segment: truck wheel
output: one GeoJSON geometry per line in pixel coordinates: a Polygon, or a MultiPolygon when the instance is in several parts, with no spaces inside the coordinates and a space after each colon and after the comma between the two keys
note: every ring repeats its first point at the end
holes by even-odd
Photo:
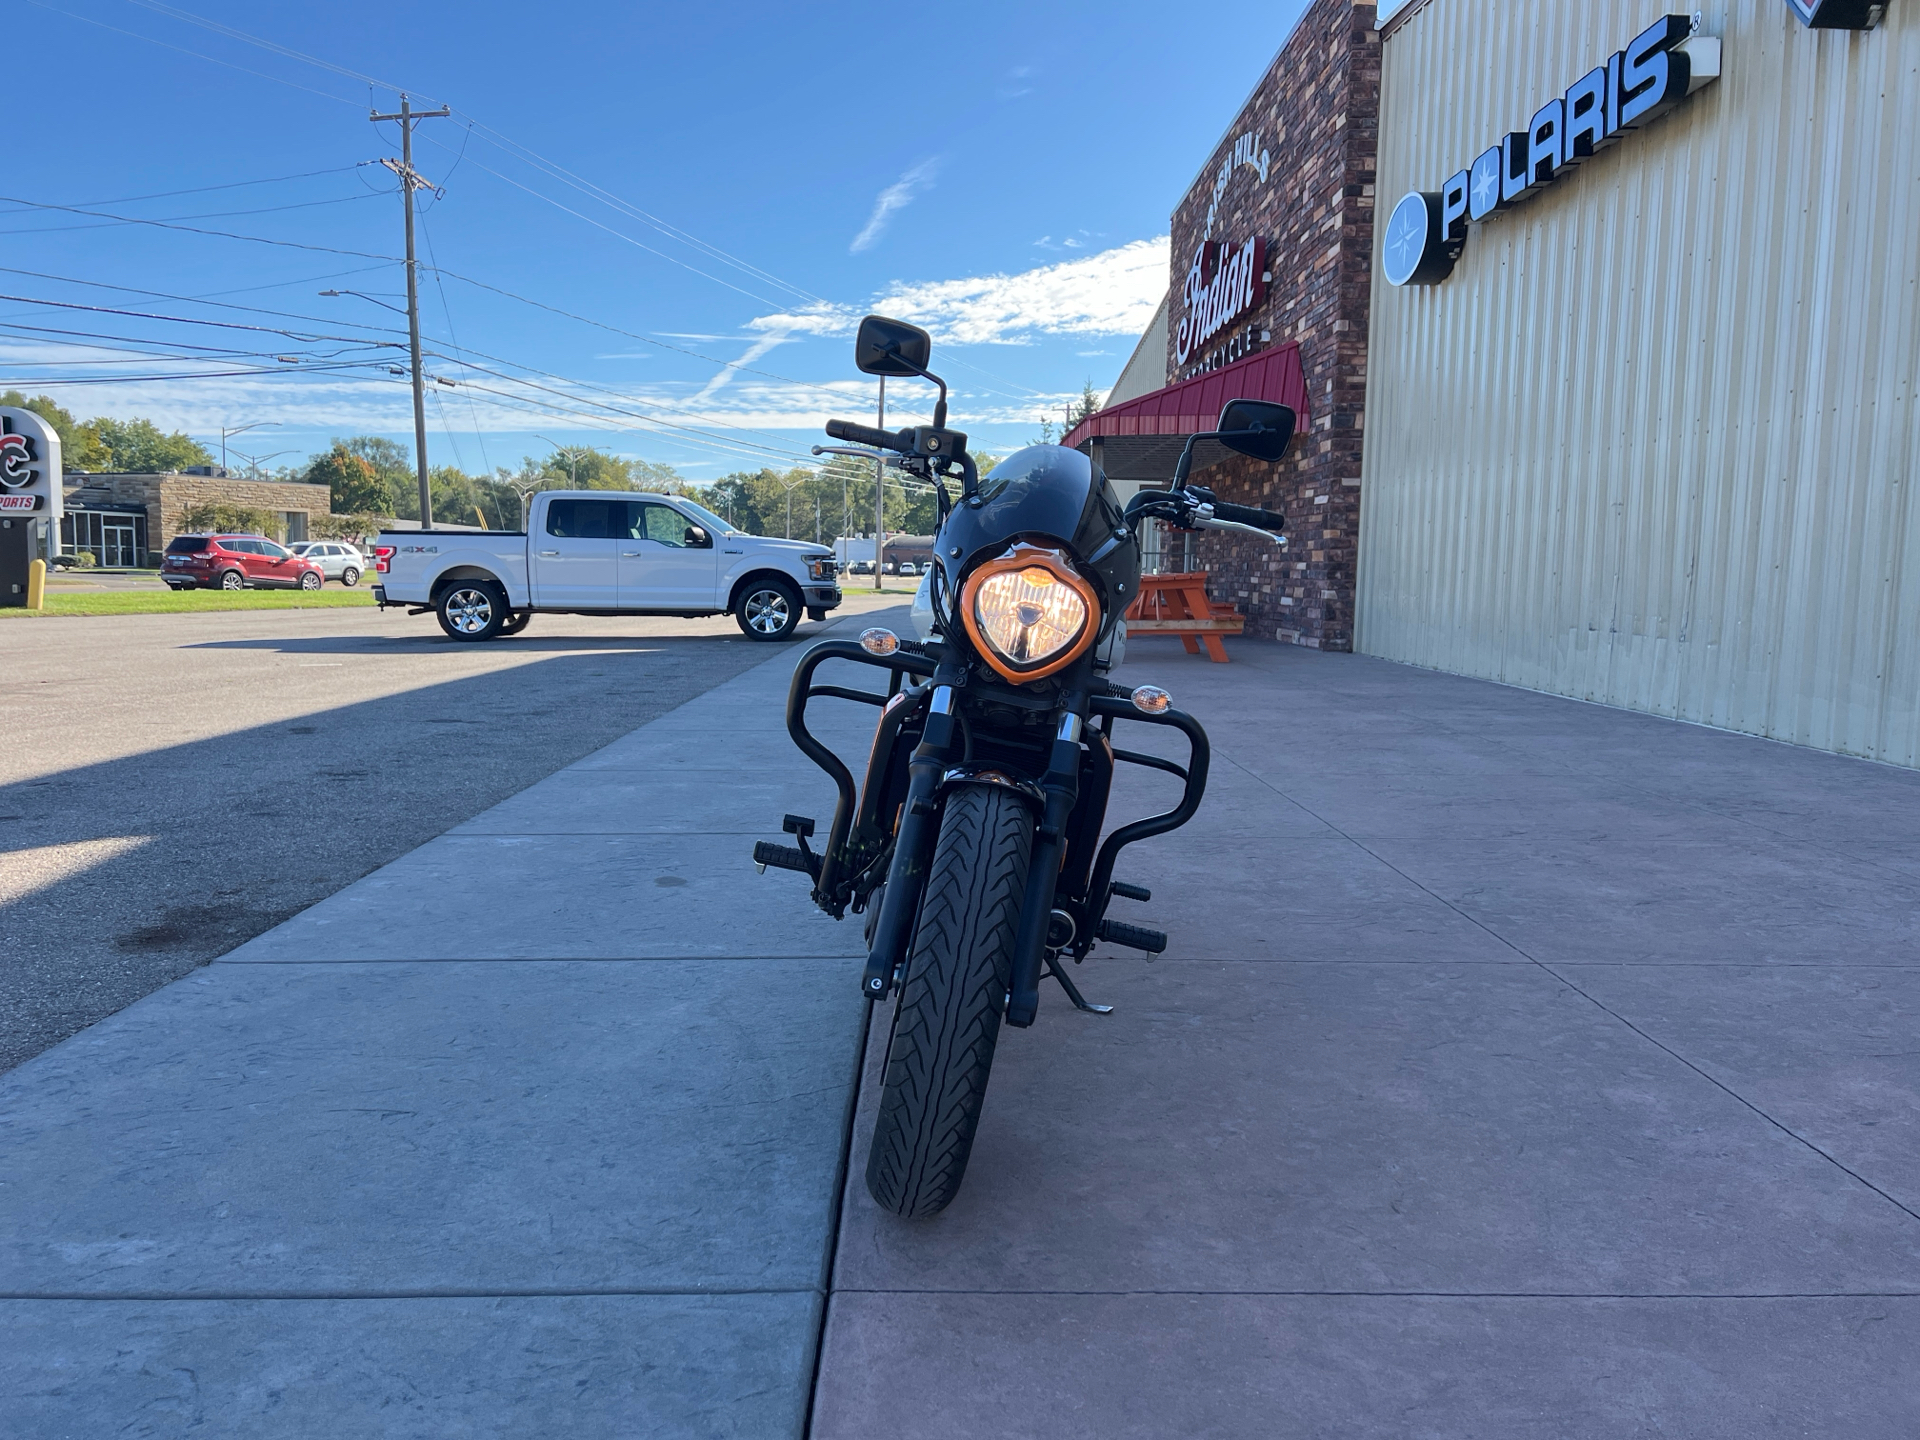
{"type": "Polygon", "coordinates": [[[457,581],[444,590],[436,603],[436,615],[443,630],[450,638],[465,642],[490,640],[501,633],[508,616],[506,598],[496,585],[483,581],[457,581]]]}
{"type": "Polygon", "coordinates": [[[776,577],[753,582],[742,594],[735,612],[737,623],[749,638],[761,641],[778,641],[787,639],[794,633],[802,614],[801,595],[791,583],[776,577]]]}

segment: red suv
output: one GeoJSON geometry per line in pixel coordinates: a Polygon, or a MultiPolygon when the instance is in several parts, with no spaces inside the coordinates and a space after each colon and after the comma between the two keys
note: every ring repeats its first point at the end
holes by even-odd
{"type": "Polygon", "coordinates": [[[179,535],[169,543],[162,566],[162,577],[171,589],[212,588],[235,591],[250,587],[320,590],[325,578],[320,565],[295,554],[268,538],[252,535],[179,535]]]}

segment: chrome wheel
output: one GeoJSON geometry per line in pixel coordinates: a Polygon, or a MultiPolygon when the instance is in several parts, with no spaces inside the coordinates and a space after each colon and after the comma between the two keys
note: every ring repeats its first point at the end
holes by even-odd
{"type": "Polygon", "coordinates": [[[300,579],[299,588],[304,591],[319,591],[322,587],[322,576],[313,572],[304,572],[300,579]]]}
{"type": "Polygon", "coordinates": [[[443,605],[443,614],[450,629],[469,635],[478,634],[487,629],[493,620],[494,606],[492,597],[483,590],[473,587],[461,587],[448,596],[443,605]]]}
{"type": "Polygon", "coordinates": [[[245,588],[245,581],[241,572],[229,570],[221,577],[220,588],[227,591],[238,591],[245,588]]]}
{"type": "Polygon", "coordinates": [[[757,590],[747,596],[743,604],[743,613],[747,626],[756,634],[766,636],[778,636],[792,626],[792,612],[788,597],[779,591],[770,588],[757,590]]]}

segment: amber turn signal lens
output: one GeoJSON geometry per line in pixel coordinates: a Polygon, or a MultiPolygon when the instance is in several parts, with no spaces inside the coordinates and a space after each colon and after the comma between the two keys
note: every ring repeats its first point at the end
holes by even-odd
{"type": "Polygon", "coordinates": [[[859,637],[860,646],[870,654],[880,657],[891,655],[898,650],[900,642],[898,636],[892,631],[882,627],[874,627],[863,631],[859,637]]]}
{"type": "Polygon", "coordinates": [[[1156,715],[1165,713],[1172,708],[1172,698],[1169,692],[1157,686],[1144,685],[1137,688],[1132,692],[1131,699],[1135,707],[1143,713],[1156,715]]]}

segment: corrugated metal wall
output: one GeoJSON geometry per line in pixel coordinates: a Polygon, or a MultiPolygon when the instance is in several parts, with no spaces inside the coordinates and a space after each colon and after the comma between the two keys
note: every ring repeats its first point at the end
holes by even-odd
{"type": "MultiPolygon", "coordinates": [[[[1892,0],[1883,27],[1868,33],[1807,31],[1780,0],[1726,0],[1701,6],[1706,33],[1724,36],[1724,78],[1544,193],[1474,231],[1454,276],[1437,287],[1393,289],[1374,268],[1358,608],[1358,648],[1375,655],[1909,765],[1920,765],[1920,435],[1920,0],[1892,0]]],[[[1654,0],[1434,0],[1385,41],[1378,195],[1383,216],[1407,190],[1431,189],[1677,3],[1654,0]]]]}

